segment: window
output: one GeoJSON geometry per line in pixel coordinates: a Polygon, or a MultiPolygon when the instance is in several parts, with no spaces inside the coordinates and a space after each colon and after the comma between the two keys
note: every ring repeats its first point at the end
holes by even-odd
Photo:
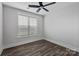
{"type": "Polygon", "coordinates": [[[22,15],[18,15],[18,35],[17,36],[21,37],[25,37],[35,35],[37,34],[37,18],[26,16],[22,15]]]}
{"type": "Polygon", "coordinates": [[[29,20],[30,20],[29,24],[30,28],[29,33],[31,35],[36,35],[37,33],[37,19],[35,18],[30,17],[29,20]]]}

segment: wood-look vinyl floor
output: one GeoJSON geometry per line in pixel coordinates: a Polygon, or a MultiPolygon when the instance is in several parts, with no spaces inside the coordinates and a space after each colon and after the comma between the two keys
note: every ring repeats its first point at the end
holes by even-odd
{"type": "Polygon", "coordinates": [[[3,50],[2,56],[79,56],[79,53],[75,51],[69,49],[58,45],[45,40],[41,40],[37,41],[29,43],[22,45],[10,48],[6,49],[3,50]]]}

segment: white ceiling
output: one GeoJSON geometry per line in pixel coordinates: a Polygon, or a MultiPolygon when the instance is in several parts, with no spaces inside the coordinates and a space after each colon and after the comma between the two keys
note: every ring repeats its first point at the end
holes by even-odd
{"type": "MultiPolygon", "coordinates": [[[[38,2],[4,2],[3,4],[17,8],[21,9],[32,12],[38,14],[45,15],[51,12],[55,12],[54,11],[54,10],[62,8],[71,4],[76,3],[74,2],[56,2],[56,4],[52,5],[46,7],[50,12],[47,12],[42,9],[39,13],[36,12],[37,8],[32,8],[28,7],[29,3],[30,5],[34,4],[32,5],[38,5],[38,2]]],[[[45,4],[49,3],[51,2],[42,2],[45,4]]]]}

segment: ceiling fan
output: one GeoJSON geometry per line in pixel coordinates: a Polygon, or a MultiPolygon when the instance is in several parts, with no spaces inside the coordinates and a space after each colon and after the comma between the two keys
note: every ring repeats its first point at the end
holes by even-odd
{"type": "Polygon", "coordinates": [[[35,12],[39,12],[42,8],[43,9],[48,12],[50,11],[44,7],[57,3],[56,2],[52,2],[44,5],[43,2],[39,2],[39,5],[28,5],[28,6],[33,8],[37,8],[39,9],[35,12]]]}

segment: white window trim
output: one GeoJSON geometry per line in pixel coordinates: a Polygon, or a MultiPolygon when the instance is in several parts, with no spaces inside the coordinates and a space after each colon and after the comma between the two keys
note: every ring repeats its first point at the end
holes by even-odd
{"type": "Polygon", "coordinates": [[[31,18],[36,18],[37,20],[37,30],[38,28],[38,22],[39,18],[31,16],[26,15],[18,13],[17,16],[17,33],[16,32],[17,35],[15,36],[18,38],[24,38],[33,36],[37,36],[38,34],[38,33],[35,35],[30,35],[29,32],[29,21],[28,22],[28,35],[26,36],[19,36],[18,33],[18,21],[18,15],[21,15],[26,17],[27,16],[28,17],[28,21],[30,17],[31,18]]]}

